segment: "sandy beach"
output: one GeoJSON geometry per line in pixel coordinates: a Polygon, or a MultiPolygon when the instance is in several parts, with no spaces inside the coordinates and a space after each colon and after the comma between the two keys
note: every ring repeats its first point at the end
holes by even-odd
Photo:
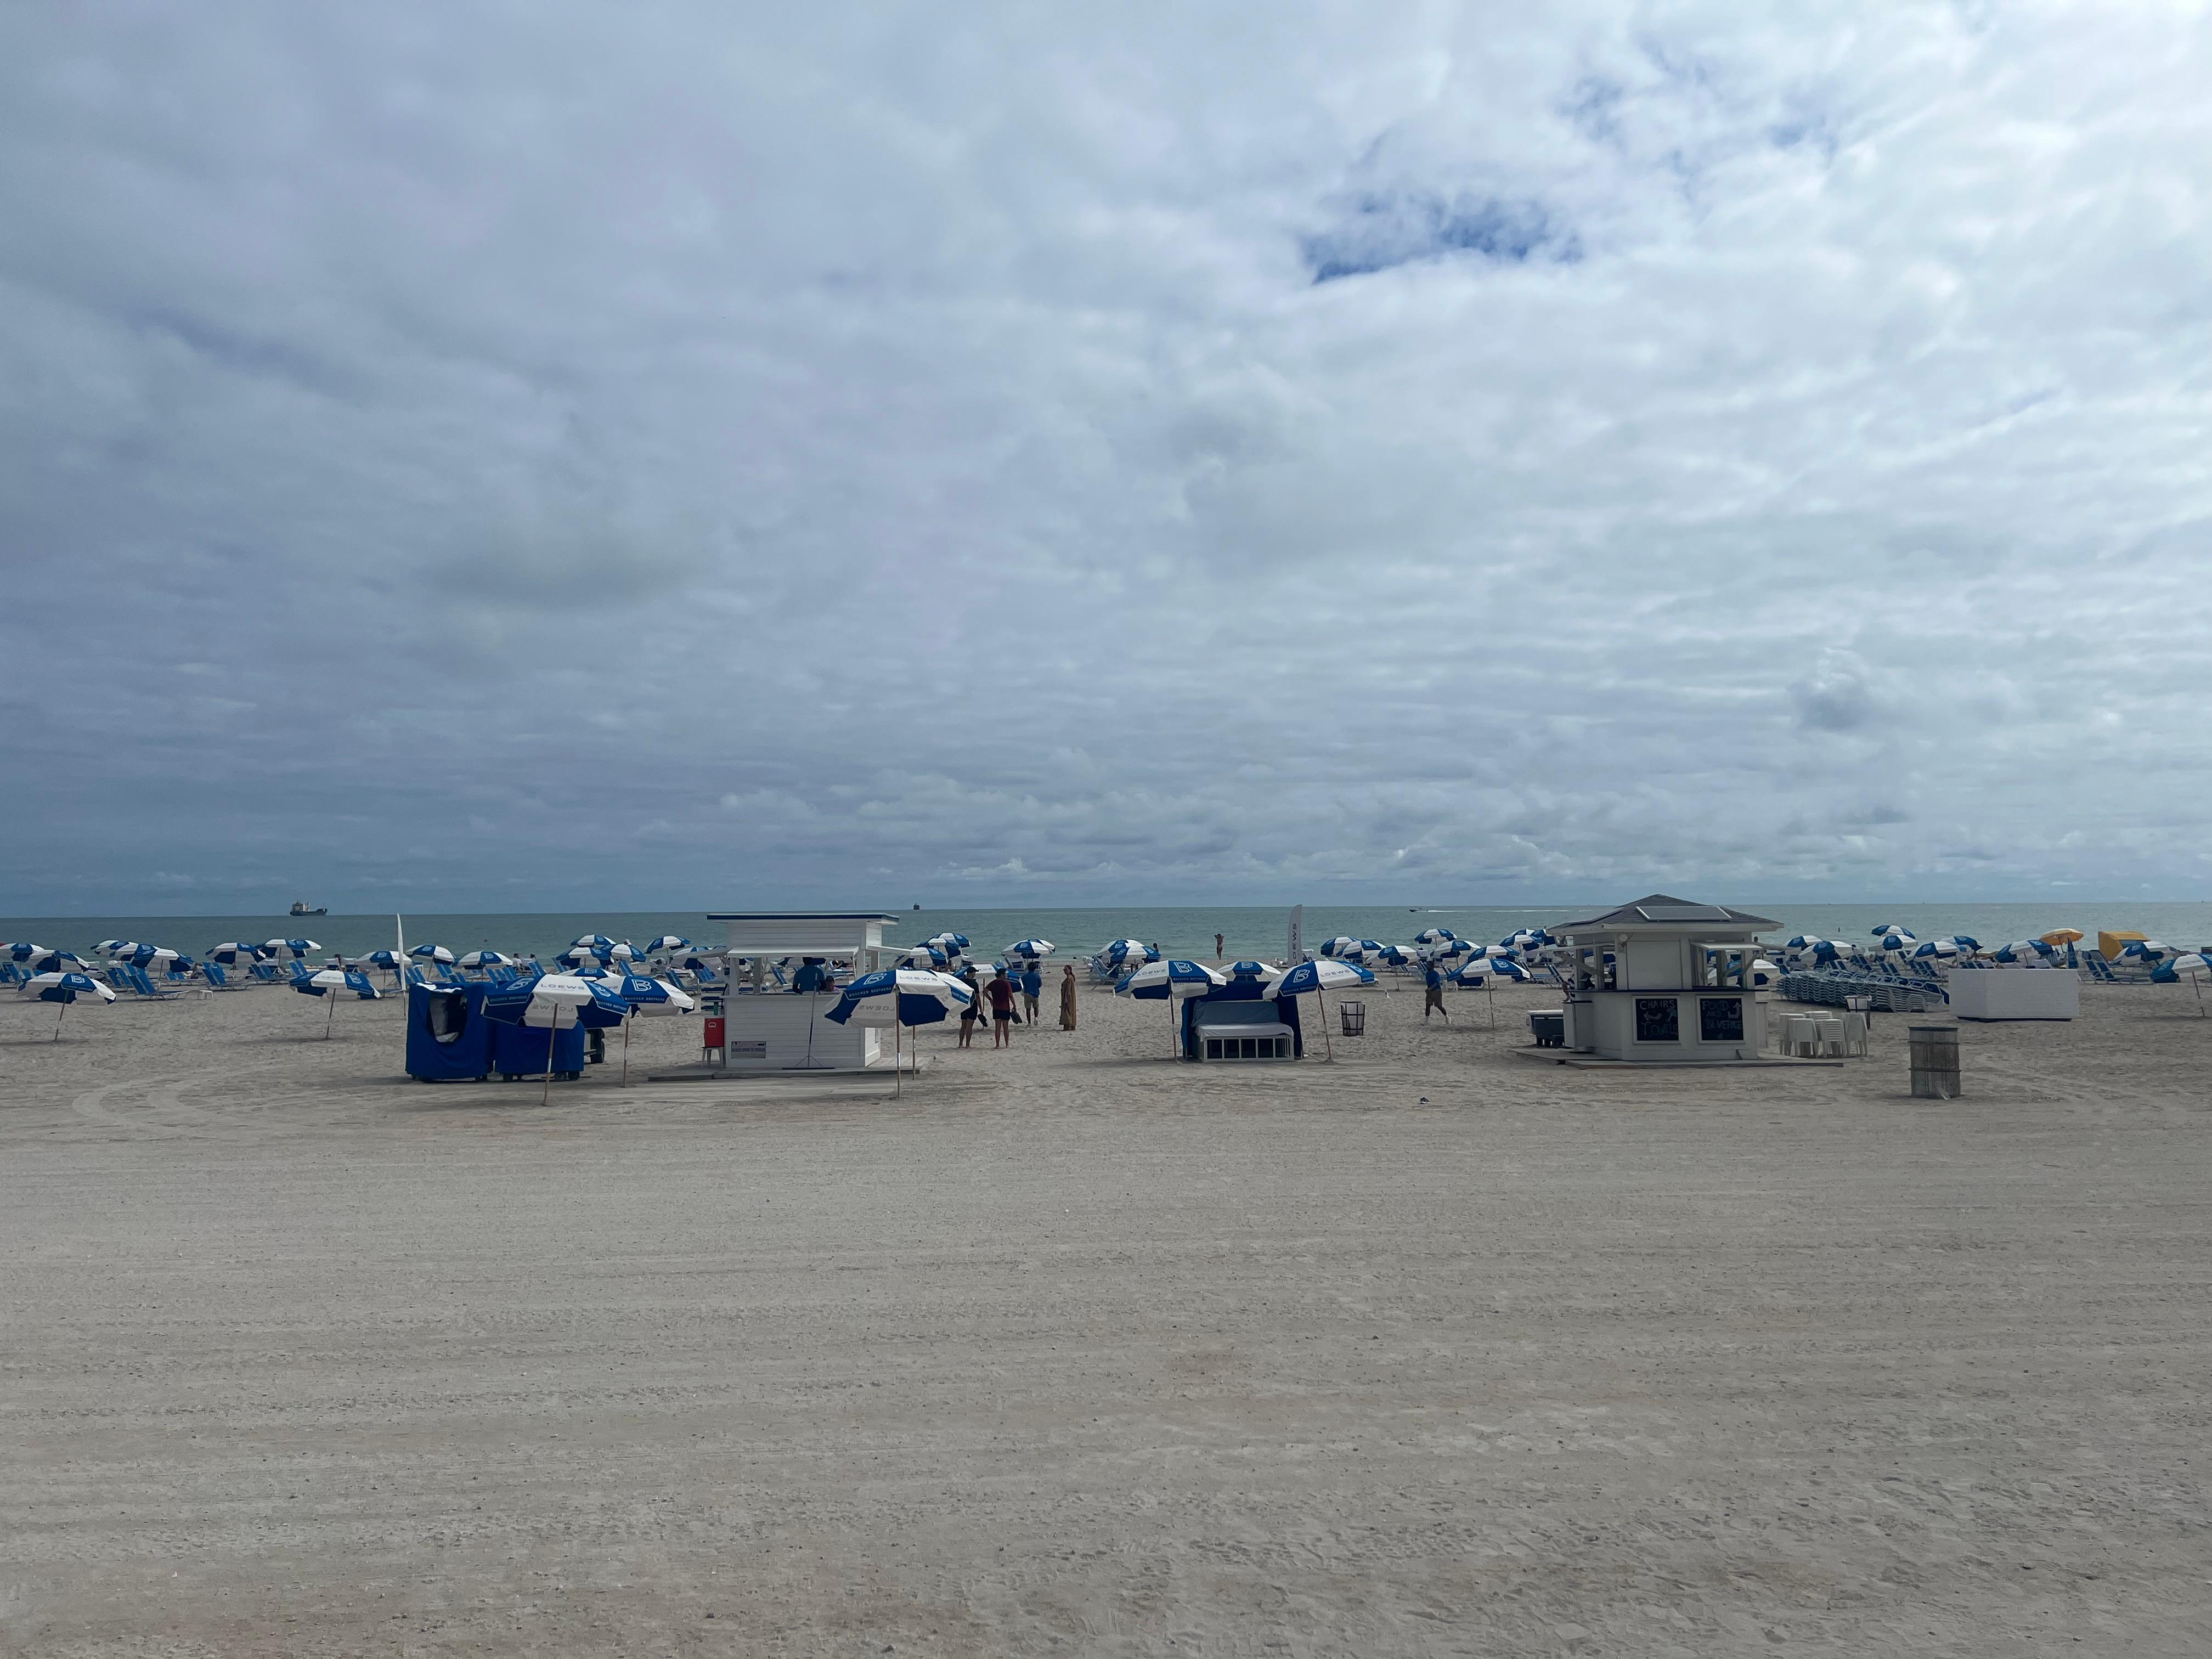
{"type": "MultiPolygon", "coordinates": [[[[57,1045],[51,1008],[0,1002],[0,1650],[21,1655],[873,1654],[2201,1654],[2211,1646],[2212,1224],[2204,1080],[2212,1038],[2186,988],[2087,987],[2074,1024],[1966,1028],[1961,1101],[1908,1099],[1902,1018],[1878,1020],[1873,1059],[1831,1068],[1601,1074],[1515,1059],[1539,992],[1454,997],[1451,1026],[1423,1028],[1419,990],[1369,994],[1369,1032],[1328,1064],[1242,1070],[1169,1064],[1164,1012],[1086,991],[1078,1033],[1023,1030],[1009,1054],[924,1031],[929,1069],[894,1101],[888,1079],[615,1087],[612,1066],[574,1085],[420,1085],[401,1077],[399,1004],[323,1006],[281,990],[73,1012],[57,1045]]],[[[631,1070],[692,1057],[696,1021],[641,1022],[631,1070]]]]}

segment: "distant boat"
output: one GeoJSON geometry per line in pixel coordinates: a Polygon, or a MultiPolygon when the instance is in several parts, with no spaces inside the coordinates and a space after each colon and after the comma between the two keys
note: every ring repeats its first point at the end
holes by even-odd
{"type": "Polygon", "coordinates": [[[328,914],[327,907],[310,907],[303,901],[295,901],[290,908],[289,915],[294,917],[323,916],[328,914]]]}

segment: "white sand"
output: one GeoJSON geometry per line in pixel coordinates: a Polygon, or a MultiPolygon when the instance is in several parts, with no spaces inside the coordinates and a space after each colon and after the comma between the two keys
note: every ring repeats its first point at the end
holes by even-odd
{"type": "MultiPolygon", "coordinates": [[[[1080,1033],[1022,1032],[1011,1055],[924,1034],[937,1066],[895,1104],[886,1082],[561,1087],[411,1085],[398,1078],[398,1006],[344,1005],[326,1044],[319,1006],[285,990],[77,1012],[58,1046],[45,1007],[0,1006],[0,1650],[22,1654],[1027,1653],[2201,1654],[2212,1649],[2212,1544],[2202,1475],[2212,1456],[2212,1260],[2204,1076],[2212,1036],[2185,990],[2087,988],[2075,1025],[1967,1029],[1964,1101],[1908,1101],[1900,1018],[1879,1021],[1875,1059],[1838,1069],[1601,1075],[1512,1060],[1463,994],[1452,1030],[1420,1028],[1419,992],[1370,995],[1370,1034],[1334,1064],[1241,1072],[1167,1064],[1163,1011],[1086,994],[1080,1033]]],[[[646,1024],[647,1054],[688,1058],[696,1022],[646,1024]]]]}

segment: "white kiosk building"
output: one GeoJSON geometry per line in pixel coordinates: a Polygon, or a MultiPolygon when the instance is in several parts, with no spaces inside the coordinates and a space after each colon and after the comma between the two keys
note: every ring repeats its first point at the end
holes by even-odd
{"type": "Polygon", "coordinates": [[[858,1069],[893,1064],[893,1047],[885,1031],[855,1022],[840,1025],[823,1018],[838,1001],[839,993],[793,993],[772,978],[768,964],[789,957],[795,963],[809,957],[850,965],[845,979],[877,970],[886,953],[896,955],[902,947],[884,944],[883,930],[899,918],[872,911],[858,913],[708,913],[708,921],[726,923],[729,936],[723,952],[732,979],[726,1001],[726,1050],[723,1069],[731,1073],[858,1069]],[[741,973],[738,964],[748,958],[751,967],[741,973]]]}
{"type": "Polygon", "coordinates": [[[1764,1009],[1755,994],[1751,968],[1760,954],[1756,935],[1780,928],[1780,922],[1721,906],[1699,904],[1656,893],[1595,917],[1548,927],[1560,945],[1558,963],[1565,987],[1565,1048],[1620,1061],[1721,1063],[1759,1059],[1765,1042],[1764,1009]]]}

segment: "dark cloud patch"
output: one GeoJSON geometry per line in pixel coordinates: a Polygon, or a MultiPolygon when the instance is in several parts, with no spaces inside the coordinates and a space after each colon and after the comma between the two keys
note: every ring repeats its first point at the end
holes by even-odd
{"type": "Polygon", "coordinates": [[[1541,202],[1468,193],[1451,195],[1397,192],[1362,196],[1328,229],[1303,240],[1303,255],[1316,284],[1373,273],[1421,260],[1468,255],[1502,264],[1522,264],[1534,260],[1570,264],[1582,258],[1582,244],[1573,230],[1541,202]]]}

